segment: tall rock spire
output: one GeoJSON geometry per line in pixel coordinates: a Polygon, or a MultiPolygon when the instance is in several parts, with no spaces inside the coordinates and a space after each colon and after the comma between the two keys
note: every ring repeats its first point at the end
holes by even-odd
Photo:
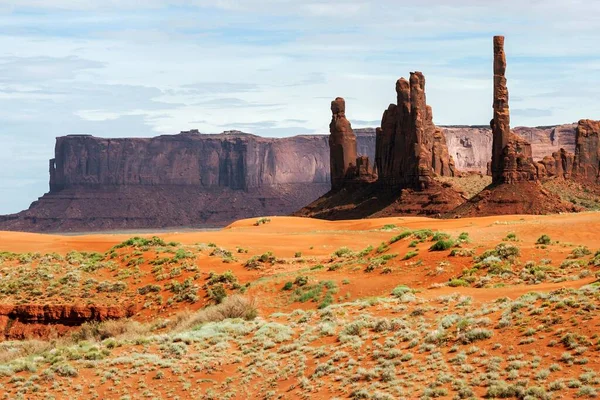
{"type": "Polygon", "coordinates": [[[504,162],[503,151],[509,142],[510,136],[510,123],[509,96],[505,74],[506,70],[506,58],[504,50],[504,36],[494,36],[493,42],[494,50],[494,91],[493,108],[494,112],[491,124],[493,135],[492,162],[491,166],[493,181],[495,183],[501,183],[503,179],[504,162]]]}
{"type": "Polygon", "coordinates": [[[331,103],[332,119],[330,125],[330,134],[329,138],[330,152],[330,164],[332,189],[340,189],[346,181],[356,175],[356,164],[357,154],[356,137],[351,127],[350,122],[346,119],[345,112],[345,99],[338,97],[331,103]]]}

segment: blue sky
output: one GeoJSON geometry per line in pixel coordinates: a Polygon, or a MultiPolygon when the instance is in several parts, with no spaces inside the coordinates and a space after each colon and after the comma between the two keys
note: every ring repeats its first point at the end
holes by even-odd
{"type": "Polygon", "coordinates": [[[326,133],[330,118],[329,101],[339,95],[347,99],[347,115],[355,127],[374,126],[389,103],[395,100],[394,80],[418,69],[427,77],[427,93],[436,124],[487,124],[491,116],[492,81],[491,77],[492,35],[505,34],[513,125],[546,125],[572,122],[582,118],[600,119],[600,29],[600,3],[591,1],[539,1],[423,0],[419,2],[398,0],[361,1],[223,0],[212,1],[122,0],[0,0],[0,173],[0,214],[17,212],[48,190],[48,159],[52,157],[55,137],[71,133],[88,133],[105,137],[151,136],[195,128],[207,133],[238,129],[267,136],[285,136],[307,133],[326,133]]]}

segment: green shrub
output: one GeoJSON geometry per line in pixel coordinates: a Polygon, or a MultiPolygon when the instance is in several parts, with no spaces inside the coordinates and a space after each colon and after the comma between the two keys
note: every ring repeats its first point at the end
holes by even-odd
{"type": "Polygon", "coordinates": [[[510,233],[508,233],[506,237],[503,239],[506,241],[518,241],[518,237],[517,237],[516,233],[512,232],[510,233]]]}
{"type": "Polygon", "coordinates": [[[448,240],[452,237],[448,234],[443,232],[437,232],[432,236],[431,240],[434,241],[448,240]]]}
{"type": "Polygon", "coordinates": [[[216,304],[219,304],[223,302],[223,301],[227,296],[226,290],[222,284],[218,284],[208,288],[207,293],[208,297],[213,300],[216,304]]]}
{"type": "Polygon", "coordinates": [[[443,251],[452,248],[455,244],[454,240],[450,239],[442,239],[440,240],[439,240],[430,247],[430,251],[443,251]]]}
{"type": "Polygon", "coordinates": [[[263,218],[259,218],[254,224],[254,226],[259,226],[271,222],[271,219],[266,217],[261,217],[263,218]]]}
{"type": "Polygon", "coordinates": [[[405,285],[400,285],[393,289],[391,293],[393,297],[400,297],[405,294],[414,292],[414,291],[407,286],[405,285]]]}
{"type": "Polygon", "coordinates": [[[448,286],[453,287],[466,287],[470,286],[469,283],[464,280],[460,279],[453,279],[448,282],[448,286]]]}
{"type": "Polygon", "coordinates": [[[537,239],[536,244],[541,245],[547,245],[551,244],[551,239],[548,235],[544,234],[537,239]]]}
{"type": "Polygon", "coordinates": [[[587,255],[591,255],[593,253],[585,246],[579,246],[574,249],[573,249],[568,257],[570,259],[575,259],[583,257],[587,255]]]}
{"type": "Polygon", "coordinates": [[[470,257],[474,255],[475,253],[476,252],[472,249],[454,249],[450,252],[450,256],[455,257],[470,257]]]}
{"type": "Polygon", "coordinates": [[[299,276],[294,280],[294,284],[298,286],[305,286],[308,282],[308,276],[299,276]]]}
{"type": "Polygon", "coordinates": [[[353,253],[353,251],[347,247],[341,247],[333,253],[333,256],[338,258],[347,257],[351,256],[353,253]]]}
{"type": "Polygon", "coordinates": [[[289,281],[285,283],[283,289],[281,290],[285,290],[287,291],[292,289],[293,287],[293,282],[289,281]]]}
{"type": "Polygon", "coordinates": [[[409,251],[403,258],[403,260],[408,260],[417,256],[419,255],[418,251],[409,251]]]}
{"type": "Polygon", "coordinates": [[[462,232],[458,237],[458,241],[466,243],[470,242],[469,232],[462,232]]]}
{"type": "Polygon", "coordinates": [[[161,286],[157,285],[149,284],[150,285],[146,285],[137,289],[137,292],[141,295],[145,295],[152,292],[156,293],[161,291],[161,286]]]}
{"type": "Polygon", "coordinates": [[[396,236],[395,236],[389,240],[389,244],[392,244],[401,240],[412,235],[412,231],[406,230],[408,231],[405,231],[396,236]]]}

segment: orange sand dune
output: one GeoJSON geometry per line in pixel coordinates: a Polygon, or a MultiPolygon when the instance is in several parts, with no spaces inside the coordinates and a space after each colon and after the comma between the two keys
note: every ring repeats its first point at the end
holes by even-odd
{"type": "MultiPolygon", "coordinates": [[[[329,221],[306,218],[290,217],[271,217],[271,222],[258,226],[253,225],[257,219],[247,219],[238,221],[219,231],[158,232],[154,234],[146,233],[137,235],[147,237],[156,235],[168,240],[188,244],[212,242],[225,247],[241,246],[258,251],[273,251],[282,256],[288,256],[297,250],[308,256],[325,255],[330,254],[330,250],[341,246],[356,247],[378,244],[394,235],[394,232],[384,232],[379,230],[386,224],[395,224],[398,228],[417,229],[434,229],[456,234],[466,230],[478,243],[496,242],[504,237],[507,232],[515,232],[525,242],[530,243],[542,234],[554,235],[562,241],[595,247],[600,246],[600,213],[589,212],[587,213],[541,216],[518,215],[514,216],[499,216],[443,220],[420,217],[401,217],[340,221],[329,221]],[[307,250],[312,245],[314,250],[307,250]]],[[[106,251],[115,244],[125,240],[135,234],[94,234],[81,236],[38,234],[0,231],[0,251],[25,252],[52,252],[65,253],[71,250],[106,251]]]]}

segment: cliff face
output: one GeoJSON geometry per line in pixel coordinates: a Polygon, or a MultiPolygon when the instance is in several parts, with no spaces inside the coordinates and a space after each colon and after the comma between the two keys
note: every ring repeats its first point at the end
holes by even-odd
{"type": "MultiPolygon", "coordinates": [[[[489,126],[446,126],[441,128],[445,134],[449,153],[454,159],[457,169],[461,171],[477,171],[485,174],[492,150],[492,132],[489,126]]],[[[538,161],[551,154],[558,152],[562,148],[571,153],[575,152],[576,130],[577,124],[563,124],[565,125],[542,127],[517,127],[513,129],[514,133],[523,138],[531,144],[533,160],[538,161]]]]}
{"type": "MultiPolygon", "coordinates": [[[[107,139],[81,135],[57,137],[54,157],[50,162],[50,192],[32,204],[29,209],[18,214],[0,217],[0,230],[49,231],[79,231],[175,227],[222,226],[238,219],[264,215],[286,215],[309,203],[329,190],[330,184],[328,138],[324,135],[309,135],[278,139],[264,138],[239,132],[232,132],[216,135],[205,135],[193,131],[151,138],[107,139]]],[[[375,150],[367,129],[357,136],[357,146],[362,151],[375,150]]]]}
{"type": "Polygon", "coordinates": [[[56,139],[55,157],[50,163],[50,189],[53,193],[64,189],[77,187],[139,185],[146,186],[166,185],[195,186],[206,188],[227,188],[237,190],[243,190],[279,184],[314,182],[326,184],[329,180],[328,152],[324,136],[303,136],[273,140],[245,134],[217,135],[202,135],[185,132],[178,135],[164,136],[147,139],[105,139],[88,136],[67,136],[56,139]]]}
{"type": "MultiPolygon", "coordinates": [[[[324,135],[310,135],[279,139],[269,139],[241,133],[210,135],[189,132],[176,135],[139,139],[106,139],[89,136],[68,136],[57,138],[55,155],[50,164],[51,191],[32,204],[29,210],[14,215],[0,216],[0,230],[51,231],[80,231],[198,226],[222,226],[237,219],[265,215],[287,215],[323,195],[330,189],[328,136],[324,135]]],[[[491,131],[489,127],[453,127],[440,127],[445,135],[449,154],[454,157],[457,170],[471,170],[485,173],[491,152],[491,131]]],[[[570,171],[572,167],[576,139],[575,124],[553,127],[515,128],[514,132],[530,141],[534,160],[542,160],[543,156],[554,153],[556,157],[545,157],[549,167],[556,166],[570,171]]],[[[375,161],[375,128],[355,129],[358,160],[362,154],[375,161]]],[[[434,144],[432,159],[435,168],[444,163],[436,161],[439,152],[434,144]]]]}
{"type": "Polygon", "coordinates": [[[412,72],[409,81],[401,77],[396,83],[397,103],[389,105],[382,117],[381,127],[376,130],[376,154],[375,162],[377,166],[378,182],[388,186],[403,186],[423,189],[431,184],[435,175],[446,176],[454,176],[455,172],[453,159],[448,150],[445,136],[442,130],[434,125],[432,110],[426,103],[425,84],[425,78],[421,72],[412,72]]]}

